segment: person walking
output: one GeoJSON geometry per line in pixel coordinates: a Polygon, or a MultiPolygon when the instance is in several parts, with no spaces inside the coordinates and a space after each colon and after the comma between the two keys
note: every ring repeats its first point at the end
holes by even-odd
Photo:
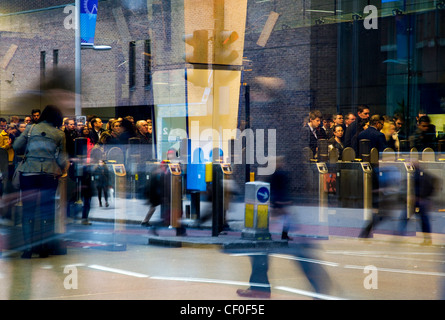
{"type": "Polygon", "coordinates": [[[13,147],[16,153],[24,154],[25,161],[19,169],[20,175],[20,187],[22,191],[23,214],[22,219],[22,230],[26,248],[21,258],[31,258],[33,251],[33,241],[40,241],[37,250],[41,257],[47,257],[52,250],[50,241],[54,235],[55,229],[55,202],[58,180],[62,175],[66,175],[69,165],[66,150],[65,134],[59,128],[62,124],[63,117],[59,108],[53,105],[46,106],[36,124],[28,126],[23,133],[14,142],[13,147]],[[37,220],[40,224],[39,240],[35,238],[36,234],[34,228],[37,220]],[[40,207],[36,206],[40,198],[40,207]]]}

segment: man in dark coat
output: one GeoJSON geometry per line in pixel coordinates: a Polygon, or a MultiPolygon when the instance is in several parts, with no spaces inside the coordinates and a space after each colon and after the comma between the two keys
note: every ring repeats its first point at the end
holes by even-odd
{"type": "MultiPolygon", "coordinates": [[[[363,123],[367,121],[369,118],[370,114],[370,110],[368,106],[364,105],[359,105],[357,109],[357,115],[355,121],[350,124],[346,129],[344,141],[344,146],[347,147],[351,147],[358,146],[358,143],[357,143],[352,140],[356,139],[356,138],[363,128],[363,123]]],[[[355,149],[356,153],[359,151],[355,149]]]]}
{"type": "Polygon", "coordinates": [[[361,139],[366,139],[370,141],[369,149],[376,148],[379,152],[383,152],[386,147],[386,139],[384,134],[380,130],[383,128],[384,120],[380,115],[373,115],[371,118],[369,127],[358,135],[358,141],[363,140],[361,139]]]}

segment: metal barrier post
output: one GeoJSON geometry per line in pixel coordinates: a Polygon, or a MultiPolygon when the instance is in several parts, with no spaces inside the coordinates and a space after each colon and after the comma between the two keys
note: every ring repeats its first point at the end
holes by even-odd
{"type": "Polygon", "coordinates": [[[406,169],[407,175],[407,219],[410,219],[413,214],[414,214],[415,206],[415,182],[414,178],[415,172],[415,167],[411,164],[413,163],[405,162],[404,164],[406,169]]]}
{"type": "Polygon", "coordinates": [[[114,175],[114,184],[115,182],[114,191],[114,210],[115,216],[114,227],[114,231],[113,235],[115,239],[114,243],[111,246],[111,251],[126,251],[126,243],[117,242],[116,239],[121,232],[125,229],[125,210],[122,208],[117,208],[118,204],[117,201],[118,196],[124,204],[125,209],[126,193],[126,170],[124,164],[112,164],[112,171],[114,175]]]}
{"type": "Polygon", "coordinates": [[[244,228],[242,232],[242,238],[246,239],[263,240],[271,240],[271,235],[269,231],[269,214],[270,192],[270,184],[263,182],[247,182],[245,185],[245,211],[244,228]]]}
{"type": "Polygon", "coordinates": [[[226,201],[226,196],[225,192],[224,181],[227,175],[232,175],[232,170],[231,165],[227,163],[221,163],[215,162],[212,166],[212,208],[213,212],[212,217],[212,235],[213,237],[217,236],[223,230],[223,226],[225,221],[226,201]]]}
{"type": "Polygon", "coordinates": [[[364,220],[371,220],[372,218],[372,187],[373,189],[372,182],[372,170],[370,164],[367,162],[362,162],[361,165],[363,172],[363,191],[364,201],[363,205],[364,209],[364,220]]]}
{"type": "Polygon", "coordinates": [[[325,190],[326,183],[325,180],[325,176],[328,172],[328,170],[326,164],[322,162],[316,164],[319,174],[318,192],[319,196],[319,222],[327,222],[327,193],[325,190]]]}

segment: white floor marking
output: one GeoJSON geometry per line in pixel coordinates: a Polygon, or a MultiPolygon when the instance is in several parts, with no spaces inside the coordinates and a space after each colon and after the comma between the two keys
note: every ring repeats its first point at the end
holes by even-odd
{"type": "Polygon", "coordinates": [[[281,290],[297,294],[307,296],[314,298],[326,300],[345,300],[345,299],[333,296],[321,294],[316,293],[304,290],[296,289],[283,286],[276,286],[278,287],[274,287],[274,289],[281,290]]]}
{"type": "Polygon", "coordinates": [[[94,269],[115,273],[131,276],[141,278],[148,278],[149,276],[144,274],[138,273],[133,272],[120,269],[111,268],[103,266],[97,265],[90,265],[87,267],[94,269]]]}

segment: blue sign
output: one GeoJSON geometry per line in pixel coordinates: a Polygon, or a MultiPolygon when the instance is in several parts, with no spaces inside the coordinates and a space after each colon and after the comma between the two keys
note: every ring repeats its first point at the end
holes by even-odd
{"type": "Polygon", "coordinates": [[[269,189],[265,187],[262,187],[258,189],[257,194],[257,199],[261,202],[267,202],[269,200],[270,194],[269,189]]]}
{"type": "Polygon", "coordinates": [[[94,45],[95,32],[98,9],[98,0],[81,0],[80,16],[80,20],[81,30],[80,28],[81,36],[81,43],[84,44],[94,45]]]}

